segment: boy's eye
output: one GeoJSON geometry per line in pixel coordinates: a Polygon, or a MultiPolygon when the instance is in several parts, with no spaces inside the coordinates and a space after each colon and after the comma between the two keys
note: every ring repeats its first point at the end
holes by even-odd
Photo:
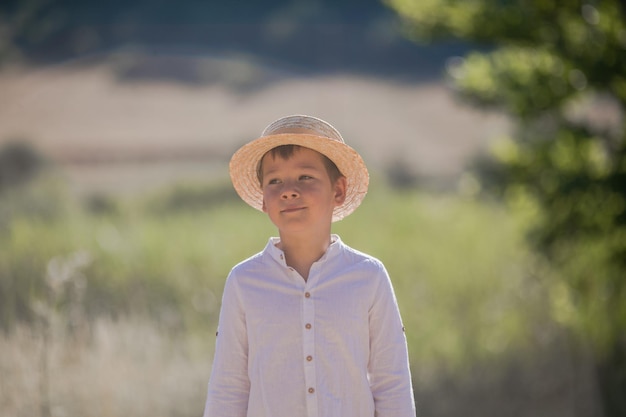
{"type": "Polygon", "coordinates": [[[307,180],[312,179],[314,178],[308,175],[302,175],[301,177],[300,175],[300,180],[307,180]]]}
{"type": "Polygon", "coordinates": [[[270,179],[268,182],[268,184],[276,184],[280,183],[280,180],[276,179],[270,179]]]}

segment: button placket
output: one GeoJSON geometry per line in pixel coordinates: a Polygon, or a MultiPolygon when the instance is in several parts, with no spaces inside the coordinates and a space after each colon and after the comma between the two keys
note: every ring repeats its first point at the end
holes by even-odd
{"type": "Polygon", "coordinates": [[[316,375],[314,362],[315,334],[313,328],[315,313],[315,305],[314,298],[310,289],[310,285],[305,285],[302,301],[302,321],[303,360],[305,384],[308,394],[306,398],[307,406],[310,415],[316,415],[317,403],[315,399],[316,383],[316,375]]]}

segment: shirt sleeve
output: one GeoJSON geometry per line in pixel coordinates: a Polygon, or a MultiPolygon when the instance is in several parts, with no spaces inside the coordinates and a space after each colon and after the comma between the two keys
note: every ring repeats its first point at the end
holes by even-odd
{"type": "Polygon", "coordinates": [[[371,308],[369,317],[370,335],[370,355],[368,369],[371,389],[375,405],[375,417],[415,417],[415,408],[406,339],[397,302],[390,279],[385,268],[381,264],[378,289],[371,308]]]}
{"type": "Polygon", "coordinates": [[[203,417],[245,417],[247,412],[250,384],[247,371],[248,357],[248,341],[246,327],[245,312],[241,301],[241,297],[234,274],[231,272],[226,282],[222,299],[215,350],[204,413],[203,417]]]}

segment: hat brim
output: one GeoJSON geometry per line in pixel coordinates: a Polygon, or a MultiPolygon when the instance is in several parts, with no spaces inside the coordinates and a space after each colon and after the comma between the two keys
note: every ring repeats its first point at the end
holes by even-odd
{"type": "Polygon", "coordinates": [[[283,133],[261,137],[248,143],[235,152],[229,163],[230,176],[234,187],[239,196],[248,204],[258,210],[263,211],[263,193],[257,177],[257,166],[262,157],[273,148],[283,145],[297,145],[314,150],[328,157],[345,177],[347,181],[345,202],[334,209],[332,221],[338,221],[350,214],[360,205],[367,192],[369,181],[369,175],[365,164],[358,152],[343,142],[311,134],[297,133],[283,133]]]}

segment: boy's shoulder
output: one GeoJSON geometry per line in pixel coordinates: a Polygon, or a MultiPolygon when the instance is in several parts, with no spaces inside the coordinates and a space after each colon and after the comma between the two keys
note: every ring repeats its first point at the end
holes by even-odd
{"type": "Polygon", "coordinates": [[[384,268],[383,262],[377,258],[371,255],[360,250],[354,248],[342,242],[341,243],[343,255],[346,259],[344,260],[352,264],[364,264],[379,268],[384,268]]]}
{"type": "Polygon", "coordinates": [[[248,269],[257,269],[263,263],[262,259],[264,254],[263,250],[239,262],[232,267],[232,271],[242,271],[248,269]]]}

